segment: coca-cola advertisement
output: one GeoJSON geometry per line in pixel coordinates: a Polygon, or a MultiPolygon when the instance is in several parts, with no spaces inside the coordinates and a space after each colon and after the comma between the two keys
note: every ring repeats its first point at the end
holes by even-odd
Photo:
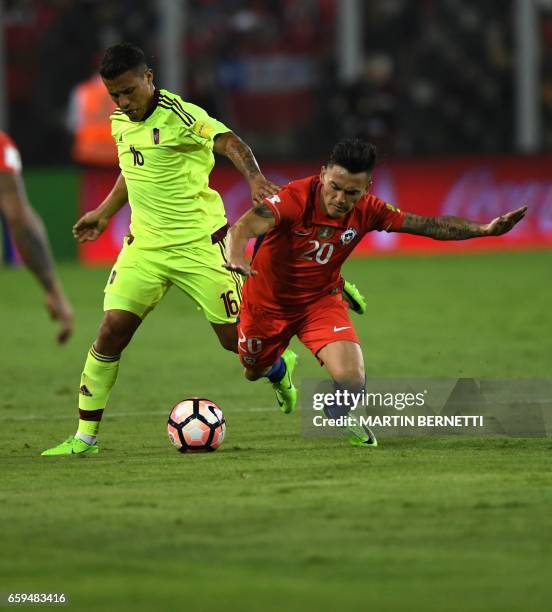
{"type": "MultiPolygon", "coordinates": [[[[524,204],[528,205],[527,216],[512,231],[502,237],[445,242],[401,233],[373,232],[367,235],[355,251],[356,255],[425,253],[552,248],[552,156],[533,156],[475,157],[419,160],[386,160],[381,162],[374,175],[373,192],[381,198],[408,212],[431,216],[450,215],[463,217],[474,221],[487,222],[495,217],[524,204]]],[[[227,165],[217,165],[211,175],[210,184],[222,194],[230,224],[251,206],[250,192],[247,184],[236,170],[227,165]]],[[[106,232],[98,241],[81,245],[80,252],[82,261],[100,264],[114,262],[129,224],[130,210],[126,207],[115,216],[106,232]]],[[[291,180],[318,173],[321,165],[313,163],[286,163],[282,164],[263,164],[264,173],[274,182],[283,185],[291,180]]],[[[82,208],[88,210],[94,208],[109,191],[117,175],[104,175],[91,177],[83,183],[82,208]]]]}
{"type": "Polygon", "coordinates": [[[375,174],[374,193],[380,197],[393,203],[403,210],[422,215],[434,216],[449,215],[463,217],[474,221],[487,222],[500,215],[526,204],[528,208],[526,216],[512,231],[501,237],[448,242],[434,241],[421,237],[403,234],[392,234],[383,239],[373,233],[366,237],[361,247],[370,252],[393,251],[404,252],[460,252],[480,250],[508,250],[552,247],[552,156],[505,156],[501,157],[471,157],[454,159],[397,161],[381,164],[375,174]]]}

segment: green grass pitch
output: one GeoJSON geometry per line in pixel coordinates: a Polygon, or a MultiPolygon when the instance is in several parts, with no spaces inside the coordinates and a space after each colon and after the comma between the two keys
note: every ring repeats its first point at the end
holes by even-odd
{"type": "MultiPolygon", "coordinates": [[[[85,354],[99,324],[106,271],[66,266],[60,271],[76,310],[78,330],[68,346],[59,348],[53,342],[54,331],[41,308],[41,293],[27,272],[0,270],[0,325],[2,342],[0,414],[0,592],[68,592],[73,610],[305,611],[316,610],[530,611],[551,609],[551,439],[381,439],[377,450],[354,449],[339,440],[301,438],[298,415],[280,415],[268,384],[245,382],[236,356],[219,349],[213,333],[190,302],[175,289],[145,323],[126,352],[101,431],[102,452],[96,457],[40,458],[40,451],[76,431],[76,390],[85,354]],[[222,406],[228,423],[226,442],[217,453],[183,457],[172,449],[166,434],[165,419],[174,402],[191,395],[207,396],[222,406]]],[[[506,378],[549,377],[552,360],[552,251],[527,253],[354,260],[346,267],[346,275],[364,291],[370,305],[366,316],[354,320],[363,343],[368,377],[457,377],[506,378]]],[[[300,357],[296,382],[323,374],[314,359],[296,342],[300,357]]]]}

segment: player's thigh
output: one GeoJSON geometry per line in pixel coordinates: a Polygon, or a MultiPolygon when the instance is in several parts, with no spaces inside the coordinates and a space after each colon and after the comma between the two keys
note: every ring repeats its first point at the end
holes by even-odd
{"type": "Polygon", "coordinates": [[[324,365],[329,374],[334,381],[349,386],[360,387],[364,386],[365,378],[365,373],[363,356],[361,348],[359,344],[351,341],[335,341],[324,346],[318,353],[318,358],[324,365]]]}
{"type": "Polygon", "coordinates": [[[122,310],[130,312],[142,319],[159,303],[169,288],[171,284],[164,273],[162,254],[138,249],[134,245],[125,243],[111,271],[105,288],[104,311],[115,310],[122,310]]]}
{"type": "Polygon", "coordinates": [[[242,277],[235,272],[231,272],[224,267],[225,261],[224,247],[220,244],[206,244],[198,245],[180,250],[178,261],[173,263],[171,270],[171,281],[191,298],[203,312],[207,320],[213,324],[222,324],[235,323],[238,315],[241,301],[242,277]]]}
{"type": "Polygon", "coordinates": [[[359,345],[359,340],[349,315],[348,305],[342,300],[341,295],[328,295],[306,308],[305,313],[298,331],[298,336],[300,340],[315,356],[321,363],[325,364],[322,349],[330,344],[343,341],[359,345]]]}
{"type": "Polygon", "coordinates": [[[292,322],[276,318],[261,309],[255,308],[244,302],[241,309],[238,325],[238,351],[241,362],[248,369],[260,370],[272,366],[285,350],[296,331],[292,322]]]}

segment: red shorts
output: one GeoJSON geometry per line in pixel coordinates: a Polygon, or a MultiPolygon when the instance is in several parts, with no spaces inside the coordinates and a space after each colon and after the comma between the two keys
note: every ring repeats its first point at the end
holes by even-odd
{"type": "Polygon", "coordinates": [[[245,367],[263,368],[272,366],[285,350],[293,336],[297,335],[300,341],[316,356],[323,347],[333,342],[345,340],[360,344],[349,315],[348,306],[340,294],[326,296],[297,313],[274,313],[244,301],[241,305],[238,327],[238,345],[240,360],[245,367]]]}

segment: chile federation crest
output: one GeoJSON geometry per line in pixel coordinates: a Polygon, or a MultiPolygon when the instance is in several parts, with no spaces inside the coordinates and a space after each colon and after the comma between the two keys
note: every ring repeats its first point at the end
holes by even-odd
{"type": "Polygon", "coordinates": [[[349,227],[341,234],[340,239],[340,243],[345,246],[354,240],[358,234],[357,230],[355,228],[349,227]]]}

